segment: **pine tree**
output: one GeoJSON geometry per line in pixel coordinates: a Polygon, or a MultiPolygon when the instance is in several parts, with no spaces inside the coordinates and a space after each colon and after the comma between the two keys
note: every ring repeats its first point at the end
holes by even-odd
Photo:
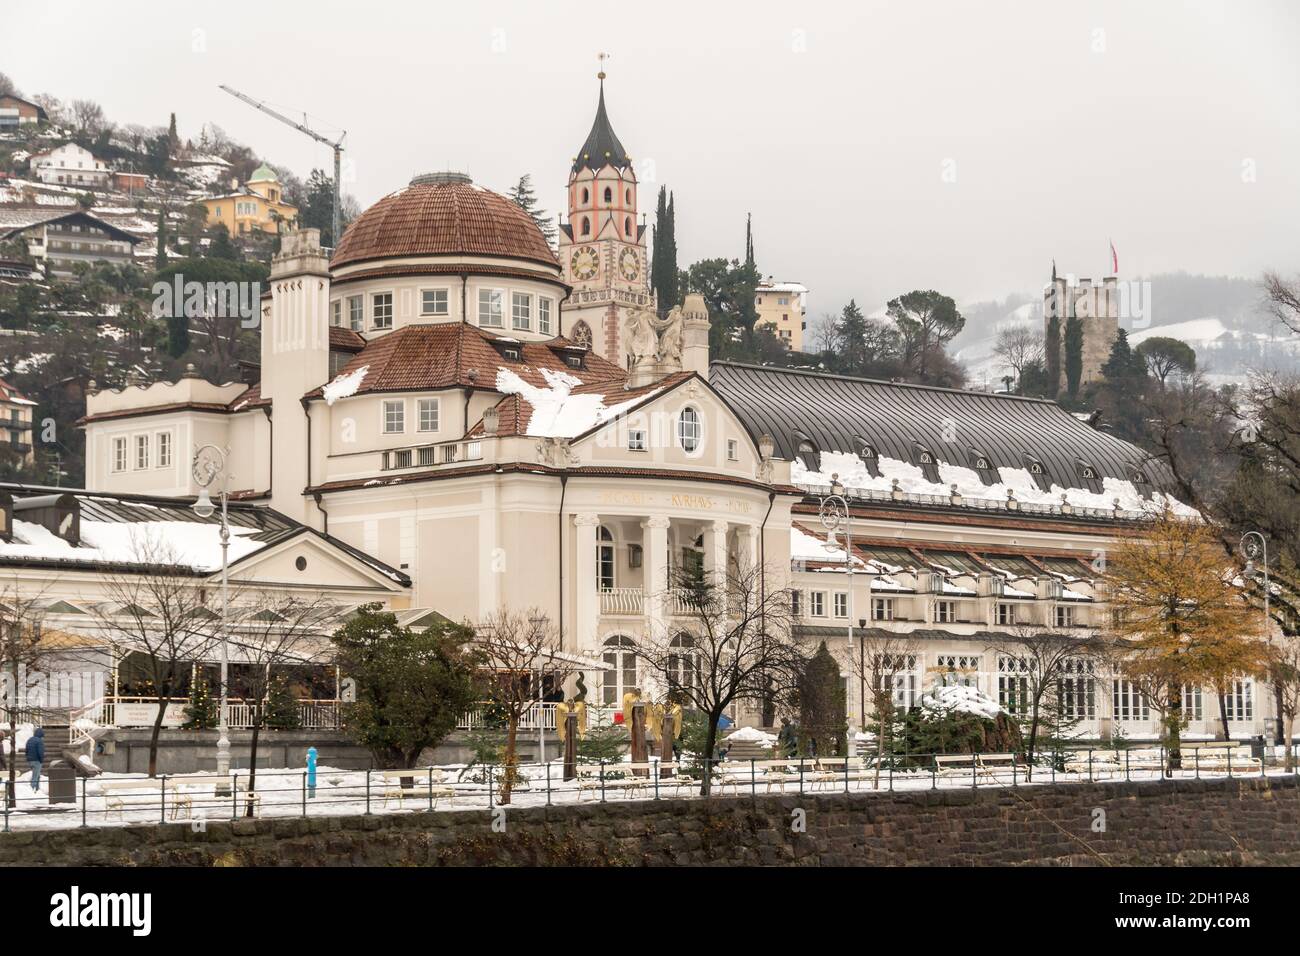
{"type": "Polygon", "coordinates": [[[1082,319],[1071,317],[1066,321],[1064,339],[1064,360],[1067,391],[1071,398],[1077,397],[1081,381],[1083,340],[1084,334],[1082,319]]]}
{"type": "Polygon", "coordinates": [[[211,696],[206,678],[198,678],[191,683],[189,701],[185,709],[185,720],[182,728],[203,730],[213,728],[217,723],[216,705],[211,696]]]}
{"type": "Polygon", "coordinates": [[[301,722],[300,708],[298,701],[291,691],[287,681],[283,675],[276,675],[272,680],[268,689],[265,717],[265,725],[270,728],[284,730],[298,729],[301,722]]]}
{"type": "Polygon", "coordinates": [[[168,134],[168,140],[172,152],[175,152],[179,145],[179,139],[177,125],[176,115],[173,111],[170,115],[168,134]]]}
{"type": "Polygon", "coordinates": [[[508,197],[525,211],[533,219],[548,244],[553,247],[556,245],[557,232],[555,224],[544,210],[537,208],[537,198],[531,184],[531,174],[523,174],[515,187],[508,190],[508,197]]]}

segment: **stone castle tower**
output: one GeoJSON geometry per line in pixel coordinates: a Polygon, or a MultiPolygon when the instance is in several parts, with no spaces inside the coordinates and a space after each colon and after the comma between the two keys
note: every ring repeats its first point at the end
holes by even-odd
{"type": "Polygon", "coordinates": [[[588,347],[608,360],[628,366],[626,327],[632,310],[655,307],[649,287],[645,226],[638,222],[638,183],[631,159],[611,127],[604,101],[604,71],[598,74],[601,83],[597,111],[590,133],[572,162],[568,185],[568,221],[560,223],[558,246],[564,281],[574,289],[561,308],[561,334],[588,347]]]}
{"type": "Polygon", "coordinates": [[[1058,276],[1054,265],[1051,281],[1044,287],[1044,332],[1045,336],[1053,316],[1059,318],[1061,339],[1060,346],[1061,390],[1067,389],[1065,370],[1065,328],[1068,318],[1078,318],[1082,323],[1083,333],[1081,387],[1101,377],[1101,369],[1108,359],[1118,333],[1120,308],[1117,276],[1107,276],[1097,283],[1088,278],[1076,278],[1072,276],[1058,276]]]}

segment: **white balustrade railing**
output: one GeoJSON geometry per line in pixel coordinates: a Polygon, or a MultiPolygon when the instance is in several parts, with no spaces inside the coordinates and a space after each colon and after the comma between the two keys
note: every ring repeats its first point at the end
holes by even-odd
{"type": "Polygon", "coordinates": [[[640,615],[644,613],[644,596],[643,589],[631,587],[602,589],[599,592],[601,613],[611,615],[640,615]]]}
{"type": "MultiPolygon", "coordinates": [[[[552,702],[532,703],[522,716],[518,726],[519,731],[542,729],[554,731],[556,726],[556,704],[552,702]]],[[[457,730],[479,730],[491,725],[499,725],[500,721],[489,717],[489,704],[484,702],[461,716],[457,723],[457,730]]]]}
{"type": "MultiPolygon", "coordinates": [[[[76,728],[80,722],[80,731],[74,729],[74,741],[80,743],[93,736],[91,728],[119,727],[119,705],[158,705],[160,699],[156,697],[104,697],[83,707],[69,711],[69,722],[76,728]]],[[[304,699],[298,701],[299,717],[299,730],[335,730],[341,727],[341,701],[334,699],[304,699]]],[[[242,699],[233,698],[228,701],[230,728],[244,730],[252,728],[255,716],[253,703],[242,699]]],[[[182,707],[188,705],[188,698],[171,698],[165,703],[182,707]]],[[[218,699],[213,698],[211,702],[213,721],[217,721],[218,699]]],[[[146,726],[133,718],[127,726],[146,726]]],[[[175,723],[170,721],[164,726],[171,726],[175,723]]],[[[155,713],[151,707],[148,714],[155,713]]]]}

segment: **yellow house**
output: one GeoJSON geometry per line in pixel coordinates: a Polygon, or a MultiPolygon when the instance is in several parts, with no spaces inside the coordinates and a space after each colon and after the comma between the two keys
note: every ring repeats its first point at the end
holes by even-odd
{"type": "Polygon", "coordinates": [[[244,234],[254,231],[275,233],[292,228],[297,222],[297,208],[283,201],[281,186],[274,172],[265,164],[258,167],[248,182],[239,191],[200,200],[207,210],[207,222],[209,226],[224,225],[231,235],[244,234]]]}

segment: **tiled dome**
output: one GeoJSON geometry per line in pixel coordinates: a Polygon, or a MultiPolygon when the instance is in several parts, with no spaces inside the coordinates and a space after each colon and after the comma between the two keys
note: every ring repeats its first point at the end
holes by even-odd
{"type": "Polygon", "coordinates": [[[408,186],[387,196],[366,210],[347,228],[331,260],[332,267],[393,257],[452,255],[476,255],[530,260],[555,268],[558,260],[530,215],[508,198],[475,185],[467,175],[456,173],[435,173],[415,177],[408,186]]]}

